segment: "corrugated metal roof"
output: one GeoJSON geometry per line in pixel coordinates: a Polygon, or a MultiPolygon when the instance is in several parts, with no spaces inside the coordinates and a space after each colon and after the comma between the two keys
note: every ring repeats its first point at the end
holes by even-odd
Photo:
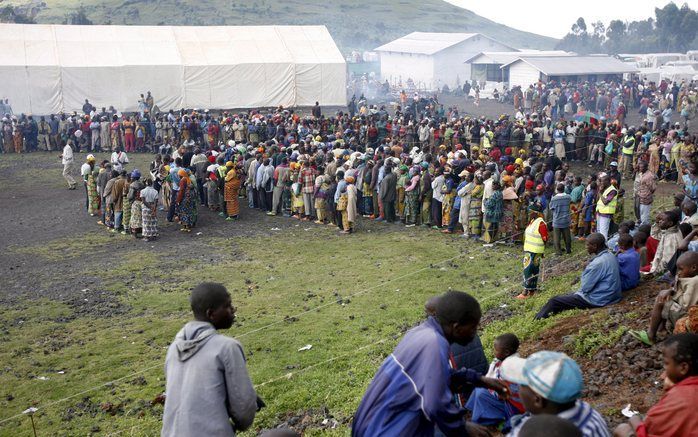
{"type": "Polygon", "coordinates": [[[375,49],[375,51],[409,53],[431,55],[480,34],[476,33],[441,33],[419,32],[414,32],[388,43],[375,49]]]}
{"type": "Polygon", "coordinates": [[[546,57],[524,56],[518,58],[511,62],[502,66],[502,68],[513,65],[517,62],[525,62],[537,69],[541,72],[548,76],[599,74],[611,74],[634,73],[639,71],[638,69],[628,65],[613,57],[607,56],[552,56],[546,57]]]}
{"type": "Polygon", "coordinates": [[[549,51],[525,50],[520,51],[494,52],[482,52],[466,60],[465,63],[478,64],[508,64],[521,57],[544,56],[572,56],[576,54],[559,50],[549,51]]]}

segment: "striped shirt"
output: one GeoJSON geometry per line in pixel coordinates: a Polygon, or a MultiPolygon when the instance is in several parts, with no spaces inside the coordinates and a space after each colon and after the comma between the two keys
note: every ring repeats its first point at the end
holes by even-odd
{"type": "MultiPolygon", "coordinates": [[[[561,412],[556,416],[571,421],[581,432],[584,437],[611,437],[611,434],[603,417],[586,402],[578,400],[573,408],[561,412]]],[[[512,429],[506,437],[518,437],[520,431],[523,425],[531,416],[529,413],[511,418],[512,429]]]]}

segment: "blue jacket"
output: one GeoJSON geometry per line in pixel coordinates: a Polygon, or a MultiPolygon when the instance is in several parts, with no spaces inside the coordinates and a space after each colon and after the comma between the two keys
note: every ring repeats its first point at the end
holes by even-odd
{"type": "Polygon", "coordinates": [[[640,255],[636,252],[634,248],[631,248],[624,252],[619,252],[617,255],[622,291],[630,290],[638,285],[640,278],[640,255]]]}
{"type": "Polygon", "coordinates": [[[605,249],[594,257],[587,266],[583,272],[581,278],[581,289],[575,293],[591,304],[600,307],[616,303],[621,300],[621,284],[618,260],[609,250],[605,249]]]}
{"type": "MultiPolygon", "coordinates": [[[[461,208],[462,198],[456,194],[456,196],[455,196],[453,209],[457,209],[459,210],[461,208]]],[[[458,191],[462,188],[469,183],[467,181],[463,181],[457,186],[456,191],[458,191]]]]}
{"type": "Polygon", "coordinates": [[[449,366],[449,344],[444,335],[440,324],[430,316],[426,321],[409,331],[391,354],[384,361],[368,388],[355,415],[352,428],[352,437],[395,436],[407,437],[414,436],[433,436],[437,425],[442,431],[465,433],[464,411],[457,406],[449,386],[451,378],[451,370],[449,366]]]}

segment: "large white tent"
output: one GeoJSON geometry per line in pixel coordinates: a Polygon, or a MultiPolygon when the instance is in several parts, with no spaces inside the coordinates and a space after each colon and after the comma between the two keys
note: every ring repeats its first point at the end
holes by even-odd
{"type": "Polygon", "coordinates": [[[121,111],[136,111],[139,94],[151,91],[157,106],[162,110],[185,108],[247,108],[265,106],[309,106],[318,101],[324,105],[346,105],[346,64],[325,26],[212,26],[190,27],[160,26],[91,26],[0,24],[0,97],[9,99],[14,111],[41,114],[80,110],[86,98],[97,107],[112,105],[121,111]]]}

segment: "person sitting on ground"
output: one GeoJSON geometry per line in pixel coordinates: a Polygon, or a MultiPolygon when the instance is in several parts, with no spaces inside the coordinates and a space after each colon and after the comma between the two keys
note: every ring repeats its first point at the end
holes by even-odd
{"type": "Polygon", "coordinates": [[[593,233],[586,240],[586,248],[588,253],[594,256],[582,273],[580,290],[573,293],[557,296],[550,299],[536,315],[534,319],[542,319],[566,310],[575,309],[588,309],[602,307],[619,302],[621,298],[621,285],[618,261],[614,255],[606,248],[605,239],[600,233],[593,233]]]}
{"type": "Polygon", "coordinates": [[[626,234],[633,236],[638,232],[635,229],[635,224],[632,220],[628,220],[621,223],[618,227],[618,231],[609,238],[607,242],[607,246],[612,252],[617,253],[618,251],[618,241],[621,235],[626,234]]]}
{"type": "Polygon", "coordinates": [[[548,351],[538,351],[526,359],[514,356],[508,358],[501,364],[501,376],[505,380],[519,385],[521,399],[526,410],[525,414],[513,417],[511,421],[512,428],[507,437],[518,437],[524,425],[533,417],[543,414],[552,414],[572,422],[585,437],[607,437],[611,434],[603,417],[587,403],[580,400],[583,388],[583,376],[580,368],[575,361],[563,353],[548,351]]]}
{"type": "Polygon", "coordinates": [[[644,268],[640,270],[649,274],[660,275],[667,271],[668,265],[675,253],[682,239],[683,239],[679,230],[678,225],[680,221],[680,213],[676,210],[667,210],[657,216],[657,224],[658,230],[657,235],[651,235],[659,241],[654,257],[648,270],[644,268]]]}
{"type": "Polygon", "coordinates": [[[352,426],[352,436],[433,436],[437,427],[447,436],[466,435],[475,436],[490,435],[485,429],[472,423],[466,423],[463,418],[465,412],[455,402],[451,386],[463,385],[461,380],[505,392],[505,386],[500,382],[468,369],[460,370],[458,375],[453,375],[449,365],[449,346],[454,342],[465,346],[475,337],[481,316],[481,309],[476,299],[466,293],[450,290],[436,300],[435,315],[408,332],[390,355],[386,358],[366,391],[355,415],[352,426]]]}
{"type": "Polygon", "coordinates": [[[638,414],[632,416],[628,423],[619,425],[614,431],[614,436],[618,437],[679,436],[694,436],[698,427],[698,416],[695,412],[695,407],[698,403],[698,334],[684,333],[667,338],[663,349],[664,361],[664,386],[665,392],[659,402],[649,409],[644,419],[638,414]]]}
{"type": "Polygon", "coordinates": [[[571,421],[564,419],[552,414],[539,414],[528,419],[521,428],[519,432],[519,437],[538,437],[542,436],[549,437],[583,437],[582,433],[571,421]]]}
{"type": "Polygon", "coordinates": [[[681,209],[683,217],[681,223],[688,223],[694,229],[698,229],[698,207],[696,203],[691,200],[692,199],[687,198],[682,202],[681,209]]]}
{"type": "Polygon", "coordinates": [[[618,240],[618,251],[617,256],[619,267],[619,271],[621,283],[621,291],[626,291],[635,288],[639,282],[640,276],[640,256],[635,249],[633,237],[628,233],[624,234],[621,234],[618,240]]]}
{"type": "Polygon", "coordinates": [[[641,268],[648,264],[648,251],[646,245],[648,237],[648,234],[641,231],[638,231],[633,238],[633,243],[635,250],[639,255],[641,268]]]}
{"type": "Polygon", "coordinates": [[[221,283],[201,283],[192,290],[190,301],[195,320],[187,323],[177,334],[167,353],[165,364],[166,388],[166,399],[163,416],[162,436],[234,436],[236,431],[244,431],[252,425],[257,409],[264,404],[257,396],[247,371],[245,357],[240,343],[230,337],[218,334],[217,330],[230,329],[235,319],[235,312],[229,293],[221,283]]]}
{"type": "MultiPolygon", "coordinates": [[[[482,425],[489,426],[504,424],[501,430],[506,431],[510,428],[509,421],[514,415],[523,413],[524,409],[518,394],[519,390],[516,384],[507,383],[509,396],[505,400],[495,392],[484,388],[476,388],[471,395],[465,407],[472,412],[472,422],[482,425]]],[[[507,333],[499,336],[495,339],[493,347],[495,357],[490,366],[486,376],[501,380],[500,367],[502,362],[508,357],[518,355],[519,339],[515,334],[507,333]]]]}
{"type": "Polygon", "coordinates": [[[677,259],[677,278],[674,288],[660,291],[657,297],[651,314],[649,327],[647,331],[628,331],[631,335],[646,344],[650,345],[656,343],[657,332],[664,326],[669,333],[674,331],[674,327],[678,320],[686,315],[690,306],[698,304],[698,252],[686,252],[677,259]]]}

